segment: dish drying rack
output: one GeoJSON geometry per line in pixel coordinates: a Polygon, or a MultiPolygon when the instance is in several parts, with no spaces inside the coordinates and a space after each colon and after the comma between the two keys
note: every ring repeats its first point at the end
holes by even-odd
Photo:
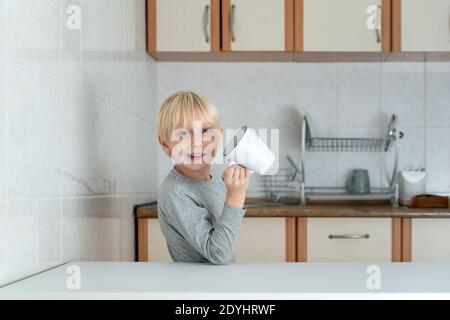
{"type": "Polygon", "coordinates": [[[301,195],[301,206],[306,206],[306,200],[390,200],[393,207],[397,207],[399,195],[398,184],[394,182],[397,174],[399,158],[399,140],[403,137],[403,133],[397,130],[398,124],[398,120],[397,116],[393,114],[390,120],[385,138],[342,138],[320,137],[313,137],[310,128],[307,117],[303,116],[301,142],[300,170],[301,174],[301,185],[300,189],[301,195]],[[350,193],[346,187],[337,187],[307,186],[305,179],[305,154],[307,151],[316,152],[388,152],[393,149],[395,153],[395,161],[392,175],[389,182],[389,186],[384,188],[379,188],[371,187],[370,193],[350,193]]]}
{"type": "Polygon", "coordinates": [[[299,197],[299,179],[302,183],[300,176],[296,174],[292,168],[279,168],[277,174],[273,175],[264,175],[260,177],[265,193],[265,198],[270,201],[279,202],[283,197],[294,198],[299,197]]]}

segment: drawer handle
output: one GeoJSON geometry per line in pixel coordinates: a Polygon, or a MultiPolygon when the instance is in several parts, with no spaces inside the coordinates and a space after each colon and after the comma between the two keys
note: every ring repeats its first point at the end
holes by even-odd
{"type": "Polygon", "coordinates": [[[370,235],[368,234],[347,234],[337,235],[329,234],[328,238],[331,239],[369,239],[370,237],[370,235]]]}
{"type": "Polygon", "coordinates": [[[376,42],[379,43],[381,42],[381,27],[380,16],[381,6],[379,5],[377,5],[376,9],[375,18],[375,22],[376,42]]]}
{"type": "Polygon", "coordinates": [[[210,15],[209,10],[210,12],[210,6],[208,5],[205,6],[203,21],[203,26],[205,38],[206,43],[209,43],[210,39],[210,15]]]}
{"type": "Polygon", "coordinates": [[[234,3],[231,7],[230,20],[231,38],[232,42],[234,42],[236,41],[235,32],[235,14],[236,6],[234,3]]]}

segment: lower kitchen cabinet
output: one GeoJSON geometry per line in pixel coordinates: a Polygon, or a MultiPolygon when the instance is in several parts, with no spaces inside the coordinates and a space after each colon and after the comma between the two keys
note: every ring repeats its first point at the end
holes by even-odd
{"type": "Polygon", "coordinates": [[[236,262],[265,261],[276,261],[281,262],[286,261],[286,218],[245,218],[242,223],[241,230],[237,244],[235,254],[236,262]]]}
{"type": "Polygon", "coordinates": [[[411,259],[413,262],[428,261],[450,261],[450,219],[441,218],[425,219],[427,218],[419,218],[410,220],[412,221],[411,228],[411,247],[410,245],[411,253],[411,259]]]}
{"type": "Polygon", "coordinates": [[[168,251],[166,241],[164,236],[162,233],[158,219],[146,219],[148,222],[148,235],[147,239],[148,243],[147,247],[148,249],[148,260],[152,261],[156,261],[163,262],[171,261],[170,255],[168,251]]]}
{"type": "MultiPolygon", "coordinates": [[[[235,257],[236,262],[267,261],[280,261],[278,262],[290,261],[295,262],[295,218],[253,217],[246,217],[243,220],[239,237],[236,244],[235,257]]],[[[139,219],[138,228],[138,261],[171,261],[164,236],[161,231],[158,219],[152,218],[147,219],[139,219]]]]}
{"type": "Polygon", "coordinates": [[[298,231],[299,245],[306,240],[306,256],[308,262],[324,262],[328,261],[333,262],[345,261],[364,262],[389,262],[393,260],[392,253],[393,253],[392,240],[393,231],[392,224],[392,219],[388,218],[307,218],[307,236],[298,231]]]}

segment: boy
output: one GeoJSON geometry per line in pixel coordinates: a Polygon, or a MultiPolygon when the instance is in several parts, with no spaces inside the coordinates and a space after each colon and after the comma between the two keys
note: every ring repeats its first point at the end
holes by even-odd
{"type": "Polygon", "coordinates": [[[236,240],[238,236],[242,220],[246,210],[243,206],[251,173],[249,169],[230,167],[225,170],[221,178],[211,174],[211,163],[215,156],[217,146],[223,134],[217,109],[202,96],[192,91],[181,91],[173,94],[164,101],[158,114],[157,126],[159,142],[165,153],[174,160],[175,164],[161,185],[158,200],[158,217],[172,260],[180,262],[202,262],[216,264],[225,264],[233,260],[236,240]]]}

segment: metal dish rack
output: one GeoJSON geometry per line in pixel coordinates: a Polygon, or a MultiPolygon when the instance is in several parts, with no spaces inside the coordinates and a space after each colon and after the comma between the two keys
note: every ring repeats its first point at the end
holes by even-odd
{"type": "Polygon", "coordinates": [[[276,175],[264,175],[260,177],[265,193],[265,198],[270,201],[279,202],[283,198],[294,198],[299,196],[300,187],[299,180],[302,182],[302,179],[296,175],[292,168],[279,168],[276,175]]]}
{"type": "Polygon", "coordinates": [[[302,173],[301,190],[301,205],[306,206],[306,200],[390,200],[394,207],[398,207],[398,184],[394,183],[397,173],[399,158],[399,140],[403,137],[403,133],[397,130],[398,122],[396,115],[392,115],[385,138],[341,138],[319,137],[313,137],[311,133],[310,126],[306,116],[303,117],[301,140],[301,146],[300,169],[302,173]],[[307,186],[305,179],[305,154],[307,151],[316,152],[387,152],[393,149],[395,153],[395,160],[393,172],[387,188],[371,188],[370,193],[350,193],[346,187],[337,187],[307,186]]]}

